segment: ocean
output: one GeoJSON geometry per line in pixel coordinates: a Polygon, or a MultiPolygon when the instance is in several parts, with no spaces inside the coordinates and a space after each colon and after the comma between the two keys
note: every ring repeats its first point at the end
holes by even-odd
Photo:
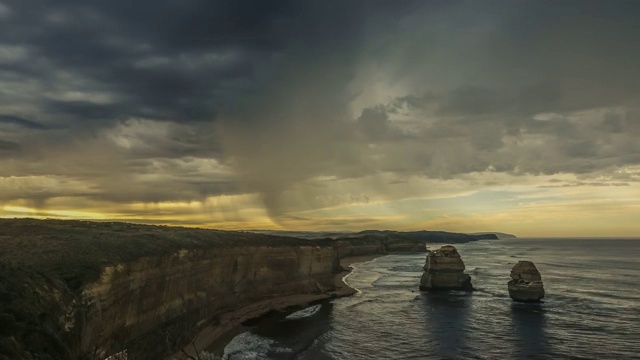
{"type": "MultiPolygon", "coordinates": [[[[510,239],[506,240],[486,240],[456,245],[477,290],[471,293],[457,292],[424,293],[417,290],[426,254],[389,255],[357,265],[345,281],[360,291],[355,296],[324,302],[290,314],[273,314],[262,319],[253,327],[220,346],[217,356],[227,360],[256,359],[479,359],[640,359],[640,240],[598,239],[510,239]],[[542,304],[522,304],[512,302],[507,291],[510,269],[519,260],[532,260],[542,274],[546,295],[542,304]]],[[[432,244],[429,248],[437,248],[442,244],[432,244]]]]}

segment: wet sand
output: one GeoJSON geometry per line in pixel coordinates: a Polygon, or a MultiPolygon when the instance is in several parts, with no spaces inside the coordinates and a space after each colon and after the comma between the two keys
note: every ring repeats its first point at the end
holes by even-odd
{"type": "Polygon", "coordinates": [[[388,254],[373,254],[371,255],[365,255],[346,257],[340,260],[340,263],[343,268],[345,268],[349,267],[353,264],[369,261],[382,256],[386,256],[388,254]]]}

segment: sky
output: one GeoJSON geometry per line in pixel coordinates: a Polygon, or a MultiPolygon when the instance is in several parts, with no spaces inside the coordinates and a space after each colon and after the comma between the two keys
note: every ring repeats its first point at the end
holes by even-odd
{"type": "Polygon", "coordinates": [[[75,0],[0,0],[0,216],[124,221],[228,229],[266,229],[332,231],[375,229],[509,232],[521,236],[640,236],[640,1],[488,1],[388,1],[366,0],[335,1],[75,0]]]}

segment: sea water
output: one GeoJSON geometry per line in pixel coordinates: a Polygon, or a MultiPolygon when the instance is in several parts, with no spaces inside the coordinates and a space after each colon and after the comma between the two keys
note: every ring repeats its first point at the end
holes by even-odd
{"type": "Polygon", "coordinates": [[[389,255],[358,265],[345,281],[359,290],[359,294],[322,303],[295,313],[268,316],[251,329],[235,337],[220,349],[222,357],[229,360],[248,359],[572,359],[640,359],[640,240],[598,239],[515,239],[511,240],[488,240],[456,245],[476,290],[472,293],[454,292],[423,293],[417,290],[425,258],[424,254],[389,255]],[[510,269],[519,260],[532,260],[542,274],[546,295],[542,304],[522,304],[512,302],[507,291],[510,269]]]}

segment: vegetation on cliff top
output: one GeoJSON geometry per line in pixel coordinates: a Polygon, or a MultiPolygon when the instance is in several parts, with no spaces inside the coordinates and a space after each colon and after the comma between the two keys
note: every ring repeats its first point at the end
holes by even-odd
{"type": "MultiPolygon", "coordinates": [[[[9,219],[0,219],[0,262],[7,263],[45,273],[53,272],[64,279],[73,290],[87,281],[97,279],[103,267],[110,264],[132,261],[142,257],[167,254],[183,249],[200,249],[234,247],[251,245],[276,247],[281,246],[299,246],[302,240],[294,238],[233,231],[225,231],[191,228],[145,225],[116,222],[97,222],[61,220],[9,219]]],[[[317,246],[331,246],[330,240],[304,240],[305,243],[317,246]]]]}
{"type": "Polygon", "coordinates": [[[203,249],[248,246],[299,246],[304,243],[315,246],[329,246],[349,244],[357,245],[367,242],[382,241],[387,245],[401,242],[414,243],[444,242],[457,243],[477,240],[481,237],[471,235],[436,231],[420,231],[406,232],[369,230],[356,233],[345,234],[334,239],[302,239],[294,237],[245,232],[135,224],[119,222],[97,222],[66,220],[0,219],[0,262],[44,273],[53,273],[65,280],[71,289],[77,289],[87,282],[97,279],[103,267],[110,264],[132,261],[144,257],[171,253],[183,249],[203,249]]]}

